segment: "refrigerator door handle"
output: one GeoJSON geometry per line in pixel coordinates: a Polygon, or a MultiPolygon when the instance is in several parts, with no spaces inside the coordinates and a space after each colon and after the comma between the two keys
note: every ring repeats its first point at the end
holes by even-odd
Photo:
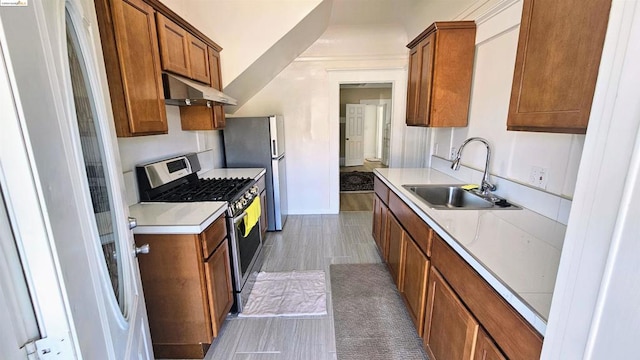
{"type": "Polygon", "coordinates": [[[277,148],[276,141],[274,138],[272,141],[272,157],[276,157],[277,155],[277,148]]]}

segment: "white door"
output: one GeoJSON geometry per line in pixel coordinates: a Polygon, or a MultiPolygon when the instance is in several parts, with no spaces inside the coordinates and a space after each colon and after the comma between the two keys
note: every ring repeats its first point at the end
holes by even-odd
{"type": "Polygon", "coordinates": [[[364,133],[363,140],[364,146],[363,155],[366,160],[372,159],[376,159],[376,137],[377,105],[364,105],[364,133]]]}
{"type": "Polygon", "coordinates": [[[27,350],[25,344],[40,338],[40,334],[33,306],[30,297],[25,275],[22,268],[11,225],[8,217],[2,192],[2,186],[0,186],[0,316],[0,346],[2,358],[6,360],[27,359],[27,350]]]}
{"type": "Polygon", "coordinates": [[[345,166],[358,166],[364,164],[364,127],[365,105],[353,104],[346,104],[346,111],[345,142],[345,166]]]}
{"type": "Polygon", "coordinates": [[[93,2],[88,0],[30,1],[28,6],[20,9],[0,9],[16,91],[16,102],[24,121],[25,146],[30,147],[35,174],[33,181],[40,185],[43,208],[50,230],[52,251],[57,260],[62,280],[61,290],[68,304],[68,316],[78,359],[153,359],[145,306],[132,232],[130,231],[121,170],[105,75],[93,2]]]}

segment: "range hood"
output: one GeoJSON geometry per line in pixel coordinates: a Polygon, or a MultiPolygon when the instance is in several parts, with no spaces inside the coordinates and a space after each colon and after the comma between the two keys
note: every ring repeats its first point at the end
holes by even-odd
{"type": "Polygon", "coordinates": [[[237,105],[237,100],[226,95],[220,91],[209,86],[204,85],[178,75],[163,73],[162,76],[165,99],[165,104],[170,105],[186,106],[195,105],[205,106],[218,105],[237,105]]]}

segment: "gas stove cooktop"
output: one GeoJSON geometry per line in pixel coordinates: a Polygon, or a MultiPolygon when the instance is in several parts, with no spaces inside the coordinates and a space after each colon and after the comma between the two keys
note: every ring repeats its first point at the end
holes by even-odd
{"type": "Polygon", "coordinates": [[[215,178],[211,179],[196,179],[190,182],[185,183],[155,196],[147,201],[158,202],[185,202],[208,201],[231,201],[240,194],[244,193],[249,186],[253,185],[254,180],[249,178],[215,178]]]}
{"type": "Polygon", "coordinates": [[[258,193],[254,178],[212,178],[198,179],[197,172],[201,169],[196,154],[187,154],[136,166],[136,172],[140,197],[141,202],[188,202],[211,201],[224,201],[228,202],[234,213],[244,209],[258,193]]]}

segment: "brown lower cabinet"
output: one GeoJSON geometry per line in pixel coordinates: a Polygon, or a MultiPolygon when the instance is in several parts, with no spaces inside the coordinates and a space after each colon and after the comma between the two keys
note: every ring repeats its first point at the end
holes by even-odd
{"type": "Polygon", "coordinates": [[[373,221],[373,235],[415,325],[418,334],[423,337],[425,349],[431,360],[473,360],[539,359],[544,338],[518,313],[461,257],[401,199],[379,179],[375,177],[374,184],[375,189],[373,221]]]}
{"type": "Polygon", "coordinates": [[[373,215],[374,217],[372,233],[374,239],[378,247],[381,256],[386,262],[388,254],[388,237],[386,236],[387,226],[387,216],[388,208],[380,198],[376,194],[373,197],[373,215]]]}
{"type": "Polygon", "coordinates": [[[449,360],[472,359],[478,334],[479,324],[435,268],[431,266],[429,285],[429,293],[427,302],[426,325],[423,334],[424,346],[431,360],[449,360]]]}
{"type": "Polygon", "coordinates": [[[390,215],[388,219],[388,230],[387,234],[388,238],[388,254],[387,265],[394,281],[401,293],[403,283],[402,278],[403,256],[405,241],[405,232],[394,216],[390,215]]]}
{"type": "Polygon", "coordinates": [[[475,350],[474,360],[506,360],[506,358],[500,351],[495,344],[491,339],[481,328],[478,333],[475,350]]]}
{"type": "Polygon", "coordinates": [[[201,234],[136,234],[135,241],[137,246],[149,243],[151,252],[138,258],[154,352],[157,358],[203,358],[220,329],[233,303],[233,291],[230,272],[228,239],[225,219],[223,214],[201,234]]]}
{"type": "Polygon", "coordinates": [[[427,283],[429,268],[429,260],[415,243],[411,237],[407,235],[405,238],[403,265],[402,289],[401,294],[416,328],[419,334],[423,333],[423,328],[425,315],[427,292],[427,283]]]}

